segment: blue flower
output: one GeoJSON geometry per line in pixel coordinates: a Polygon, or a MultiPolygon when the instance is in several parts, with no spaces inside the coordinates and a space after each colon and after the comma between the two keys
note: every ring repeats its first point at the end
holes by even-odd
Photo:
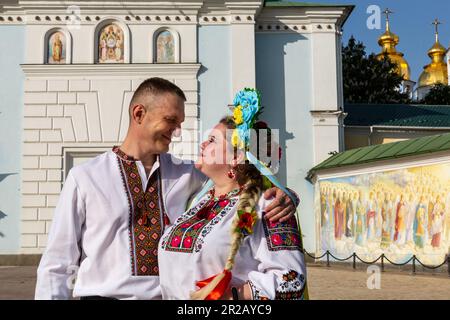
{"type": "Polygon", "coordinates": [[[234,120],[236,124],[237,134],[239,138],[240,142],[239,144],[246,148],[250,141],[250,130],[252,127],[255,120],[257,114],[260,108],[260,103],[259,96],[258,92],[254,89],[245,88],[245,89],[238,92],[235,97],[233,103],[235,107],[233,111],[234,116],[234,120]]]}
{"type": "Polygon", "coordinates": [[[234,106],[236,106],[241,105],[241,101],[243,97],[245,94],[243,90],[240,91],[236,94],[234,99],[233,102],[234,106]]]}
{"type": "Polygon", "coordinates": [[[254,117],[258,111],[258,106],[252,105],[248,105],[247,107],[243,107],[242,112],[244,122],[249,124],[249,125],[251,124],[254,117]]]}
{"type": "Polygon", "coordinates": [[[244,123],[240,125],[237,127],[239,139],[243,142],[245,146],[248,145],[248,144],[250,140],[250,132],[248,124],[245,121],[244,123]]]}
{"type": "Polygon", "coordinates": [[[250,126],[253,119],[257,112],[258,112],[260,103],[258,94],[255,89],[246,89],[238,92],[235,97],[233,103],[235,107],[242,106],[243,120],[250,126]]]}

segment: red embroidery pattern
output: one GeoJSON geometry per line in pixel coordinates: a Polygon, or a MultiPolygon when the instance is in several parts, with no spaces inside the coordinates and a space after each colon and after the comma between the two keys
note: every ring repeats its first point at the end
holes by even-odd
{"type": "MultiPolygon", "coordinates": [[[[230,209],[234,206],[236,200],[225,199],[218,201],[209,201],[196,213],[191,210],[192,215],[188,215],[173,228],[168,238],[164,240],[162,245],[166,251],[184,252],[187,253],[193,252],[198,238],[201,237],[205,237],[210,230],[210,228],[204,228],[209,224],[213,225],[218,223],[219,219],[224,216],[224,213],[228,212],[227,207],[230,209]]],[[[199,251],[201,248],[201,244],[198,249],[199,251]]]]}
{"type": "Polygon", "coordinates": [[[297,272],[291,269],[289,272],[282,275],[282,278],[275,292],[275,300],[304,300],[304,294],[306,286],[306,280],[304,275],[297,272]]]}
{"type": "Polygon", "coordinates": [[[288,250],[298,250],[303,251],[303,247],[300,233],[297,224],[295,217],[291,217],[288,221],[284,222],[271,222],[266,219],[262,219],[263,225],[269,251],[288,250]]]}
{"type": "Polygon", "coordinates": [[[153,173],[148,182],[146,190],[143,190],[141,180],[136,163],[132,157],[128,156],[115,146],[113,150],[117,155],[120,169],[129,204],[130,215],[129,218],[129,227],[132,270],[132,276],[155,276],[159,275],[157,254],[158,250],[158,243],[162,233],[164,221],[168,220],[167,216],[161,217],[161,212],[159,203],[160,177],[159,169],[153,173]]]}

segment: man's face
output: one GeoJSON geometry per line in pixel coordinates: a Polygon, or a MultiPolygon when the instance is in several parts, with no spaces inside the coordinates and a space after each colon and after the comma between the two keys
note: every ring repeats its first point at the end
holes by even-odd
{"type": "Polygon", "coordinates": [[[139,127],[141,137],[151,144],[156,154],[167,152],[173,135],[176,130],[179,131],[181,128],[181,123],[184,122],[185,117],[184,110],[184,102],[181,98],[174,94],[160,94],[153,99],[150,106],[147,106],[148,111],[146,112],[142,123],[139,127]]]}

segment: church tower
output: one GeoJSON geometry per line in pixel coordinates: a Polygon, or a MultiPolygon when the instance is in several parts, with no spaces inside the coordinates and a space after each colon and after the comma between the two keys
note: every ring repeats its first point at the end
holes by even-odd
{"type": "Polygon", "coordinates": [[[440,23],[436,18],[433,24],[435,27],[435,42],[433,46],[428,50],[428,56],[432,59],[431,63],[425,66],[423,71],[419,78],[419,82],[416,94],[418,100],[423,99],[429,91],[433,85],[438,84],[436,83],[448,84],[449,79],[448,70],[448,52],[447,55],[447,61],[445,61],[446,52],[447,52],[446,48],[440,44],[439,39],[438,27],[440,23]]]}
{"type": "Polygon", "coordinates": [[[410,80],[410,68],[408,63],[404,57],[403,53],[397,51],[396,47],[399,42],[399,37],[390,30],[390,26],[389,15],[394,13],[388,9],[385,9],[384,13],[386,16],[386,29],[384,33],[379,37],[378,42],[382,49],[380,53],[376,57],[379,61],[386,57],[393,63],[397,64],[396,72],[401,75],[402,75],[404,79],[402,83],[402,92],[408,92],[411,96],[414,88],[415,82],[410,80]]]}

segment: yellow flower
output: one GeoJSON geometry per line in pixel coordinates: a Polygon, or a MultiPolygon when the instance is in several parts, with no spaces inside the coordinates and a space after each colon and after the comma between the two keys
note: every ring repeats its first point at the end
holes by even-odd
{"type": "Polygon", "coordinates": [[[236,125],[239,125],[243,123],[243,118],[242,107],[240,104],[238,107],[234,108],[233,113],[234,121],[236,125]]]}
{"type": "Polygon", "coordinates": [[[234,129],[232,134],[231,141],[231,142],[234,147],[237,147],[239,143],[240,138],[239,140],[238,130],[236,129],[234,129]]]}

